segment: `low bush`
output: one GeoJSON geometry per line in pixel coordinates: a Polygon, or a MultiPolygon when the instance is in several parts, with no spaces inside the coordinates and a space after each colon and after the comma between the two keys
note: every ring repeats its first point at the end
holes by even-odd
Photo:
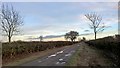
{"type": "Polygon", "coordinates": [[[120,65],[120,58],[119,60],[120,54],[120,44],[119,46],[120,42],[119,39],[120,41],[120,35],[116,35],[114,36],[110,36],[103,38],[99,38],[101,39],[87,41],[86,43],[90,44],[88,45],[90,46],[97,47],[95,48],[100,49],[104,51],[104,53],[114,61],[116,65],[120,65]]]}
{"type": "Polygon", "coordinates": [[[75,44],[73,43],[77,43],[78,42],[71,43],[73,42],[65,41],[58,41],[44,42],[24,42],[20,41],[20,42],[5,43],[2,43],[2,58],[5,59],[11,58],[15,58],[16,55],[19,55],[32,53],[42,51],[49,49],[52,49],[53,48],[65,46],[75,44]]]}

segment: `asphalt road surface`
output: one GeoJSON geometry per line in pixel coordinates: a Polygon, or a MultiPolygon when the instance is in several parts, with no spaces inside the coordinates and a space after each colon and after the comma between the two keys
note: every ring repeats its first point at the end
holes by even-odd
{"type": "Polygon", "coordinates": [[[80,46],[82,44],[75,44],[77,45],[72,45],[68,47],[66,47],[66,48],[52,54],[50,54],[41,58],[39,58],[30,62],[25,63],[20,66],[65,66],[65,65],[68,61],[70,58],[76,51],[80,46]]]}

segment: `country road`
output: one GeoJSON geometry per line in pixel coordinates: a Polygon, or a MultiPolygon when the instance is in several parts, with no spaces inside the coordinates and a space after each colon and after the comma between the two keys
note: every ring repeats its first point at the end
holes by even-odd
{"type": "Polygon", "coordinates": [[[39,58],[35,60],[19,65],[22,66],[63,66],[67,63],[70,58],[80,46],[82,44],[77,44],[75,45],[71,45],[70,47],[66,47],[66,48],[56,52],[48,55],[41,58],[39,58]]]}

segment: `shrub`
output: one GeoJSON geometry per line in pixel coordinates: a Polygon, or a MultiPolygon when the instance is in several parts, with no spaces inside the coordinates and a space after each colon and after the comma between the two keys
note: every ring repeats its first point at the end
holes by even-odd
{"type": "Polygon", "coordinates": [[[120,58],[119,60],[120,54],[120,44],[119,46],[120,42],[118,41],[120,37],[120,35],[115,35],[115,37],[111,36],[105,37],[106,38],[102,38],[95,40],[91,40],[86,42],[87,44],[92,45],[98,49],[100,49],[104,51],[105,53],[105,55],[106,53],[108,57],[111,57],[114,62],[118,65],[120,65],[120,58]],[[111,56],[110,54],[111,52],[111,56]]]}
{"type": "Polygon", "coordinates": [[[65,41],[58,41],[54,42],[56,41],[52,42],[54,41],[50,42],[30,42],[16,41],[18,42],[6,43],[2,43],[2,57],[3,59],[15,57],[17,55],[23,54],[27,54],[35,52],[43,51],[48,49],[52,49],[52,48],[65,46],[70,45],[78,42],[71,43],[73,42],[65,41]]]}

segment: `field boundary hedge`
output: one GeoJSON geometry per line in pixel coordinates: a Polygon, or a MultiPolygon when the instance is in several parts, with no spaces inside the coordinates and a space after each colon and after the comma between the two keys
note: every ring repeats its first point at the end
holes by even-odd
{"type": "Polygon", "coordinates": [[[15,58],[16,55],[20,55],[32,53],[37,52],[43,51],[49,49],[51,49],[59,47],[71,45],[79,42],[72,42],[74,43],[67,41],[52,41],[50,42],[18,42],[6,43],[2,43],[2,57],[3,61],[5,59],[15,58]]]}
{"type": "Polygon", "coordinates": [[[120,42],[119,39],[120,41],[120,35],[116,35],[114,36],[110,36],[102,38],[95,40],[86,41],[87,44],[89,44],[89,46],[92,46],[98,49],[103,50],[105,55],[112,60],[112,62],[116,63],[113,65],[116,66],[120,66],[120,58],[119,60],[120,56],[120,44],[119,46],[120,42]]]}

